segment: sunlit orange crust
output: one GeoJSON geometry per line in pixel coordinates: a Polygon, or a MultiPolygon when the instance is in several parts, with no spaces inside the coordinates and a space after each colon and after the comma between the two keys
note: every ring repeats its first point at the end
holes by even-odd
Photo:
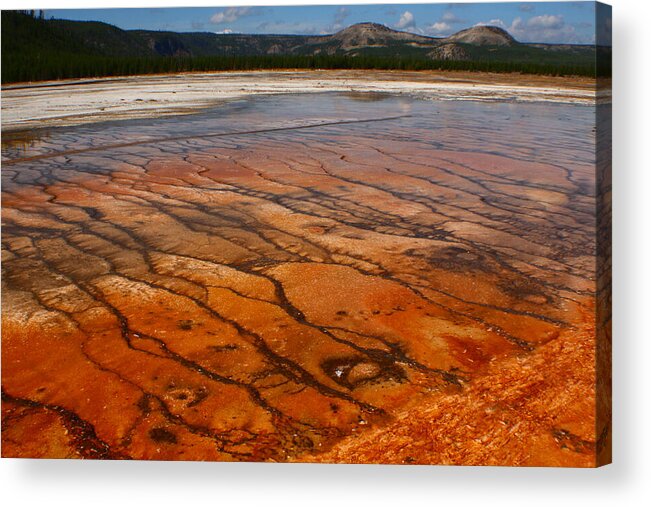
{"type": "Polygon", "coordinates": [[[450,150],[428,146],[419,127],[404,128],[414,139],[390,137],[399,128],[390,122],[349,130],[343,125],[296,133],[204,139],[188,150],[184,140],[82,152],[59,157],[4,161],[3,211],[2,456],[13,457],[194,460],[297,461],[572,466],[595,466],[594,167],[585,160],[528,161],[520,153],[450,150]]]}

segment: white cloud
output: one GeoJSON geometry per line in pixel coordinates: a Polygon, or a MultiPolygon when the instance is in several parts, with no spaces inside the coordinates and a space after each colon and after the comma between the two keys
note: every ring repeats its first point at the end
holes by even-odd
{"type": "Polygon", "coordinates": [[[409,11],[405,11],[400,17],[399,21],[395,25],[396,28],[401,29],[414,28],[416,23],[415,24],[415,19],[413,14],[409,11]]]}
{"type": "Polygon", "coordinates": [[[225,28],[224,30],[213,32],[216,34],[230,34],[234,33],[232,29],[228,28],[225,28]]]}
{"type": "Polygon", "coordinates": [[[345,19],[349,16],[350,12],[346,7],[340,7],[335,13],[332,25],[324,30],[323,29],[323,33],[328,33],[333,31],[337,31],[343,28],[345,19]]]}
{"type": "Polygon", "coordinates": [[[565,24],[564,20],[562,15],[541,15],[530,18],[527,22],[527,26],[537,28],[552,29],[558,29],[562,28],[565,24]]]}
{"type": "Polygon", "coordinates": [[[345,19],[350,15],[349,10],[345,7],[341,7],[336,11],[334,19],[335,23],[342,24],[345,19]]]}
{"type": "Polygon", "coordinates": [[[516,39],[527,42],[532,42],[555,43],[562,42],[569,43],[584,42],[577,33],[574,26],[566,23],[562,15],[546,15],[548,14],[529,18],[526,22],[519,18],[514,19],[513,23],[509,30],[516,39]]]}
{"type": "Polygon", "coordinates": [[[500,19],[491,19],[490,21],[477,23],[475,26],[494,26],[502,28],[508,30],[508,27],[504,21],[500,19]]]}
{"type": "Polygon", "coordinates": [[[450,24],[457,24],[464,23],[464,20],[463,20],[458,17],[451,11],[446,11],[441,17],[440,22],[444,22],[450,24]]]}
{"type": "Polygon", "coordinates": [[[546,14],[544,15],[535,16],[525,20],[521,17],[515,17],[509,25],[501,19],[493,19],[489,21],[477,23],[476,26],[487,25],[496,26],[505,29],[517,40],[524,42],[553,43],[588,43],[592,41],[577,33],[576,26],[566,23],[562,15],[552,15],[546,14]]]}
{"type": "Polygon", "coordinates": [[[215,24],[232,23],[240,18],[246,16],[251,15],[255,12],[249,7],[230,7],[215,14],[210,18],[211,23],[215,24]]]}
{"type": "Polygon", "coordinates": [[[454,5],[450,5],[446,11],[442,15],[440,19],[426,27],[425,32],[430,35],[441,36],[445,36],[450,35],[454,30],[451,28],[455,25],[466,23],[466,21],[458,17],[455,13],[450,10],[454,5]]]}
{"type": "Polygon", "coordinates": [[[515,17],[511,25],[508,29],[510,31],[517,32],[515,31],[520,31],[524,30],[526,25],[523,21],[521,17],[515,17]]]}
{"type": "Polygon", "coordinates": [[[452,28],[447,22],[439,21],[427,27],[426,31],[430,34],[440,36],[448,35],[452,28]]]}

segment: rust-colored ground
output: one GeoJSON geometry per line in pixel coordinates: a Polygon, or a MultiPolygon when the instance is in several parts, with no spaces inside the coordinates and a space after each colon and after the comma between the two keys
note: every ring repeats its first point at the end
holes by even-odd
{"type": "MultiPolygon", "coordinates": [[[[553,122],[546,128],[569,144],[550,148],[538,125],[495,123],[493,129],[472,131],[442,118],[413,121],[406,118],[375,122],[139,143],[83,133],[62,135],[58,151],[43,150],[4,160],[3,205],[2,455],[6,457],[51,457],[593,466],[598,431],[595,420],[594,243],[594,173],[589,144],[579,145],[553,122]]],[[[589,139],[591,125],[577,122],[566,128],[589,139]]]]}

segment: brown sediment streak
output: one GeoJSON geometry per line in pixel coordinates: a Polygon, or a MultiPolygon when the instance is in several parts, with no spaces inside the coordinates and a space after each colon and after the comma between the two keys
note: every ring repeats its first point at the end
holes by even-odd
{"type": "Polygon", "coordinates": [[[544,149],[557,126],[537,125],[526,141],[507,151],[503,131],[490,145],[479,130],[473,140],[425,116],[397,115],[353,121],[336,121],[208,134],[203,130],[130,142],[120,131],[62,131],[56,145],[42,138],[29,155],[3,161],[3,356],[3,456],[274,461],[310,460],[498,464],[552,464],[590,466],[594,457],[591,320],[594,310],[594,189],[589,149],[561,150],[553,161],[527,155],[527,149],[544,149]]]}

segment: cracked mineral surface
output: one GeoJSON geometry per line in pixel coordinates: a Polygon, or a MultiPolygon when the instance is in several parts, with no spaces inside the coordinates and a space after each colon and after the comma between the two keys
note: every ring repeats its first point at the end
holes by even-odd
{"type": "Polygon", "coordinates": [[[595,419],[595,160],[594,107],[592,103],[443,101],[358,91],[246,97],[184,115],[110,121],[2,134],[2,456],[11,457],[252,461],[285,461],[594,466],[598,436],[595,419]]]}

